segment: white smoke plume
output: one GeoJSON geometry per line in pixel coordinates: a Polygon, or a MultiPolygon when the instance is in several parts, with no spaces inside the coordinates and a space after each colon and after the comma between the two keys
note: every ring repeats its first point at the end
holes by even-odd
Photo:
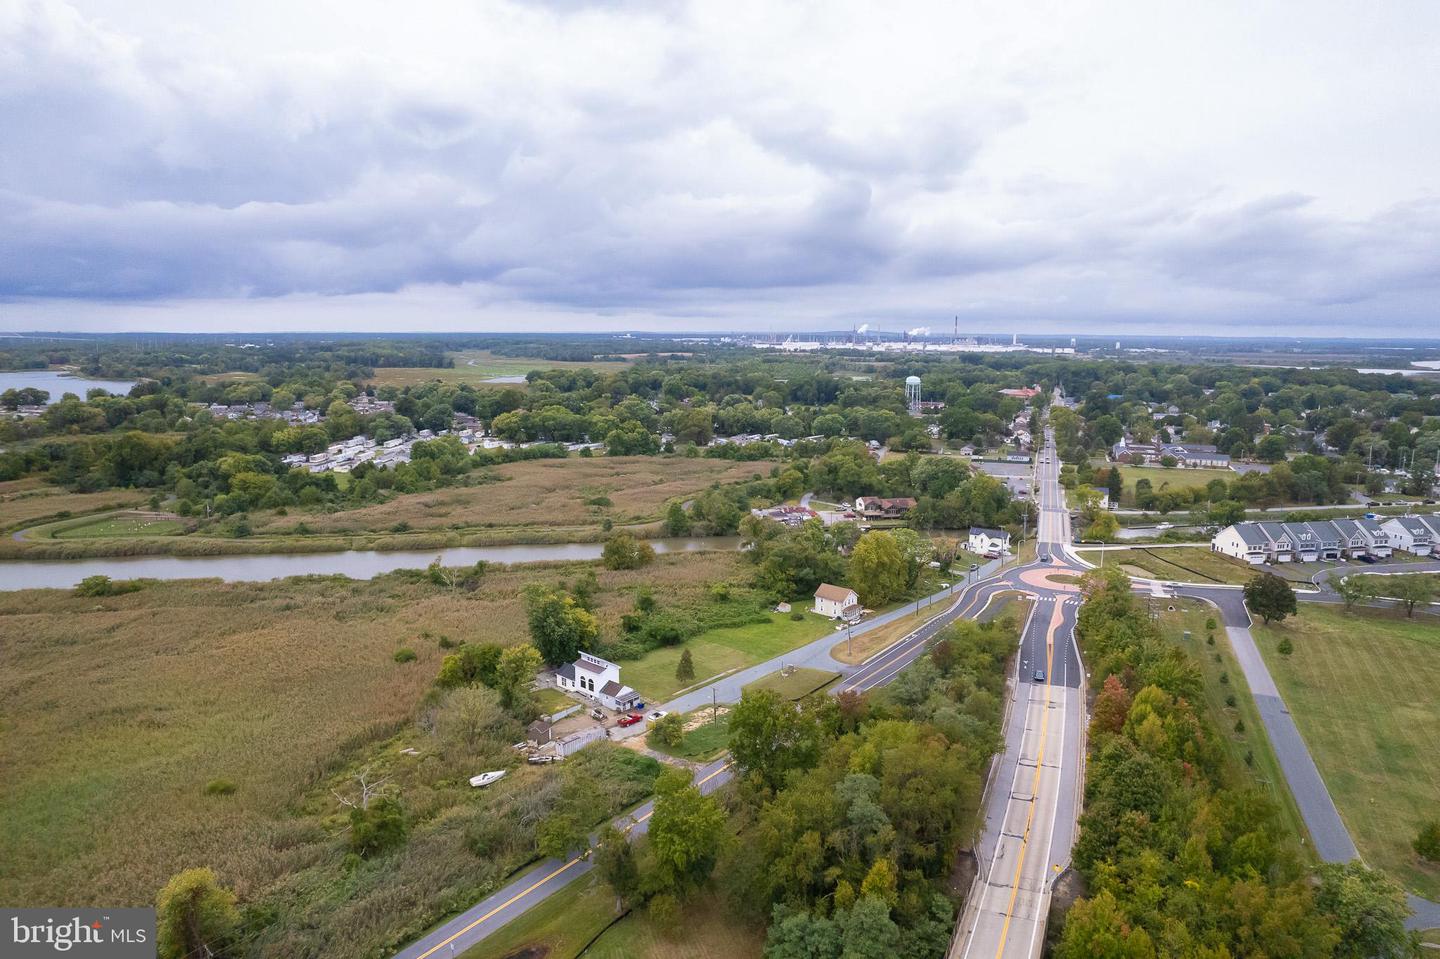
{"type": "Polygon", "coordinates": [[[913,337],[920,337],[929,336],[931,331],[929,327],[918,327],[908,331],[906,335],[913,337]]]}

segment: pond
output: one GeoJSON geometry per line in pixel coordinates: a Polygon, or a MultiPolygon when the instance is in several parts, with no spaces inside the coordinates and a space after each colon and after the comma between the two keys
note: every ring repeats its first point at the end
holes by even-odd
{"type": "Polygon", "coordinates": [[[65,392],[73,393],[83,399],[89,389],[103,389],[112,394],[125,395],[135,385],[135,381],[111,380],[102,380],[70,375],[62,371],[50,370],[29,371],[0,371],[0,393],[10,389],[36,388],[47,391],[50,395],[47,404],[58,402],[65,392]]]}

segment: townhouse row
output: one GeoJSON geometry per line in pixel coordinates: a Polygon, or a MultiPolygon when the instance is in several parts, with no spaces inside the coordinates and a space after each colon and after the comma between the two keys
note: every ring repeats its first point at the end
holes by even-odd
{"type": "Polygon", "coordinates": [[[1299,522],[1246,521],[1227,527],[1212,537],[1211,549],[1258,566],[1265,563],[1306,562],[1362,558],[1382,559],[1399,550],[1422,556],[1430,556],[1440,538],[1440,514],[1396,516],[1386,519],[1345,519],[1299,522]]]}

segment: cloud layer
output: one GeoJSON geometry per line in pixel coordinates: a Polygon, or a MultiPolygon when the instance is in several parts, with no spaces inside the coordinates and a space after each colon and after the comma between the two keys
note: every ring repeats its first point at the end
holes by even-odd
{"type": "Polygon", "coordinates": [[[1430,119],[1440,66],[1427,44],[1440,26],[1440,8],[1422,1],[1367,8],[1321,1],[1302,19],[1247,4],[1008,4],[489,2],[396,6],[387,3],[206,5],[0,1],[0,327],[255,328],[775,328],[963,322],[1038,329],[1164,328],[1335,333],[1440,331],[1440,130],[1430,119]]]}

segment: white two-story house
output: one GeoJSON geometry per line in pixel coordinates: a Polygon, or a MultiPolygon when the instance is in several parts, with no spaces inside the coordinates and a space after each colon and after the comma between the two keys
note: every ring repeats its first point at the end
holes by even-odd
{"type": "Polygon", "coordinates": [[[633,708],[640,698],[638,693],[620,682],[620,667],[616,664],[582,651],[575,662],[561,666],[555,670],[556,686],[561,690],[577,692],[613,710],[621,711],[633,708]]]}

